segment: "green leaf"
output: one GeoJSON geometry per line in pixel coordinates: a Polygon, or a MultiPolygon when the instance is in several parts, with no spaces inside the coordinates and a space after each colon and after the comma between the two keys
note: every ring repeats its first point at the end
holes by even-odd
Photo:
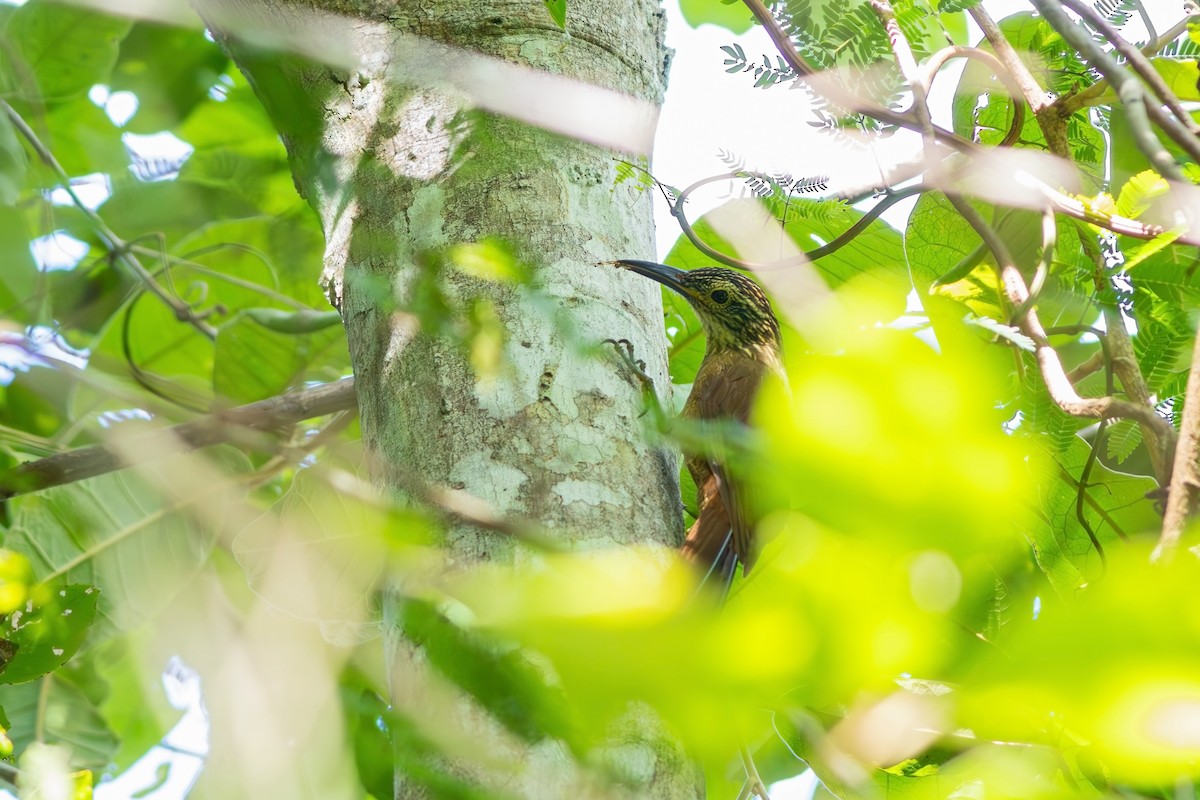
{"type": "MultiPolygon", "coordinates": [[[[213,388],[216,396],[235,404],[249,403],[279,394],[296,387],[310,362],[319,359],[323,351],[336,348],[339,354],[345,351],[345,331],[340,325],[340,315],[336,312],[325,312],[316,333],[306,334],[281,332],[277,329],[262,325],[260,320],[250,316],[243,316],[221,327],[216,340],[213,388]]],[[[286,323],[296,323],[297,319],[290,312],[278,312],[289,317],[286,323]]],[[[310,312],[304,319],[312,324],[314,315],[322,312],[310,312]]],[[[259,317],[273,309],[256,309],[259,317]]],[[[277,317],[273,317],[275,322],[285,322],[277,317]]]]}
{"type": "Polygon", "coordinates": [[[565,30],[567,7],[567,0],[543,0],[548,11],[551,17],[561,30],[565,30]]]}
{"type": "Polygon", "coordinates": [[[43,587],[35,594],[27,610],[10,615],[4,629],[3,640],[17,648],[11,660],[0,666],[0,683],[15,684],[34,680],[58,668],[72,657],[86,638],[96,614],[98,591],[90,586],[72,584],[61,588],[43,587]]]}
{"type": "Polygon", "coordinates": [[[692,383],[704,355],[706,346],[703,328],[698,317],[687,300],[674,291],[663,288],[664,321],[669,342],[668,354],[670,375],[673,383],[687,385],[692,383]]]}
{"type": "MultiPolygon", "coordinates": [[[[110,173],[119,181],[128,168],[130,160],[128,152],[120,137],[121,133],[105,112],[84,95],[68,101],[57,103],[35,118],[43,141],[69,176],[80,176],[100,172],[110,173]]],[[[52,188],[59,185],[58,178],[48,170],[37,170],[32,174],[42,188],[52,188]]]]}
{"type": "Polygon", "coordinates": [[[499,240],[493,239],[486,239],[478,242],[458,244],[451,247],[448,252],[448,263],[465,274],[488,281],[511,283],[527,283],[530,277],[529,269],[518,260],[511,246],[499,240]]]}
{"type": "Polygon", "coordinates": [[[1019,348],[1028,352],[1034,352],[1035,345],[1032,339],[1022,333],[1014,326],[1002,324],[989,317],[981,317],[969,315],[963,319],[966,324],[984,329],[997,336],[1011,342],[1019,348]]]}
{"type": "MultiPolygon", "coordinates": [[[[1060,596],[1068,597],[1101,571],[1100,558],[1077,514],[1080,478],[1090,450],[1089,444],[1076,436],[1071,436],[1063,449],[1051,456],[1053,460],[1031,472],[1037,484],[1038,513],[1027,515],[1026,530],[1039,564],[1060,596]]],[[[1083,513],[1098,540],[1110,555],[1125,547],[1120,538],[1130,537],[1159,528],[1162,522],[1146,494],[1157,486],[1152,478],[1113,472],[1097,460],[1092,466],[1083,506],[1083,513]]]]}
{"type": "Polygon", "coordinates": [[[736,34],[744,33],[752,27],[753,17],[746,8],[739,3],[735,4],[724,3],[719,0],[680,0],[680,8],[686,22],[693,28],[697,28],[704,24],[713,24],[727,29],[736,34]]]}
{"type": "MultiPolygon", "coordinates": [[[[153,617],[179,593],[206,562],[217,530],[212,520],[202,521],[197,508],[213,509],[227,486],[217,484],[179,485],[183,500],[170,498],[152,482],[132,472],[120,472],[85,480],[10,500],[14,520],[5,541],[7,547],[27,555],[41,580],[62,578],[70,582],[95,585],[100,591],[99,610],[106,627],[97,634],[127,630],[153,617]]],[[[186,480],[190,456],[176,456],[155,463],[155,473],[186,480]]],[[[244,456],[230,450],[218,451],[226,468],[235,473],[248,469],[244,456]]]]}
{"type": "Polygon", "coordinates": [[[329,636],[353,641],[375,632],[374,603],[390,548],[429,543],[432,534],[428,522],[418,514],[389,506],[386,502],[335,489],[321,477],[307,470],[299,472],[283,496],[264,514],[238,533],[231,547],[252,588],[274,606],[298,617],[321,622],[329,636]],[[290,580],[269,580],[280,554],[287,554],[290,580]]]}
{"type": "Polygon", "coordinates": [[[0,203],[0,251],[5,254],[6,263],[4,269],[0,270],[0,316],[21,323],[30,324],[38,320],[42,300],[37,289],[43,274],[38,271],[30,249],[31,234],[24,214],[14,206],[0,203]]]}
{"type": "Polygon", "coordinates": [[[138,96],[138,111],[125,127],[132,132],[147,133],[174,129],[199,106],[209,101],[209,93],[228,66],[228,58],[220,46],[195,28],[180,28],[149,22],[137,22],[121,44],[120,53],[109,84],[112,91],[131,91],[138,96]]]}
{"type": "Polygon", "coordinates": [[[1116,214],[1135,219],[1151,206],[1153,201],[1167,194],[1170,188],[1166,180],[1152,170],[1146,170],[1130,177],[1122,186],[1116,201],[1116,214]]]}
{"type": "MultiPolygon", "coordinates": [[[[904,255],[901,234],[886,223],[876,219],[868,227],[838,250],[810,264],[834,289],[852,282],[862,282],[890,295],[898,314],[903,310],[905,297],[912,288],[904,255]]],[[[793,197],[780,211],[785,217],[781,227],[801,251],[809,251],[836,238],[863,216],[863,212],[840,204],[793,197]]],[[[723,253],[737,257],[737,250],[717,234],[709,221],[711,215],[718,214],[731,229],[757,229],[761,224],[761,200],[732,200],[693,224],[694,232],[703,242],[723,253]]],[[[711,266],[714,262],[682,235],[666,258],[666,263],[686,269],[711,266]]]]}
{"type": "Polygon", "coordinates": [[[529,742],[537,742],[549,736],[578,745],[576,733],[568,720],[561,698],[546,688],[543,671],[521,651],[455,625],[429,603],[408,599],[402,603],[399,613],[400,626],[409,640],[419,645],[436,669],[472,696],[510,730],[529,742]]]}
{"type": "Polygon", "coordinates": [[[251,308],[244,312],[246,316],[265,328],[278,333],[293,334],[314,333],[341,324],[342,318],[338,311],[319,311],[308,309],[296,311],[287,311],[271,308],[251,308]]]}
{"type": "Polygon", "coordinates": [[[120,746],[112,759],[118,771],[125,770],[161,742],[165,734],[181,717],[183,712],[170,706],[162,689],[164,674],[143,662],[144,654],[154,652],[156,637],[161,636],[161,628],[146,626],[121,637],[109,641],[87,652],[88,659],[93,662],[106,689],[99,708],[108,727],[120,733],[120,746]]]}
{"type": "Polygon", "coordinates": [[[387,721],[392,714],[379,689],[358,669],[351,665],[341,675],[339,686],[347,732],[350,737],[361,784],[373,798],[384,798],[391,796],[394,791],[393,743],[387,721]]]}
{"type": "Polygon", "coordinates": [[[81,688],[68,680],[69,676],[56,673],[36,681],[18,685],[0,687],[0,699],[10,720],[8,735],[12,739],[18,758],[35,741],[65,745],[70,753],[70,764],[73,769],[90,769],[99,771],[107,768],[117,747],[117,736],[106,724],[95,704],[81,688]]]}
{"type": "Polygon", "coordinates": [[[23,191],[28,163],[24,149],[13,125],[7,115],[0,115],[0,210],[12,207],[23,191]]]}
{"type": "Polygon", "coordinates": [[[921,195],[908,219],[904,242],[906,258],[917,291],[923,293],[936,281],[940,282],[961,261],[975,250],[980,241],[978,236],[941,193],[926,192],[921,195]]]}
{"type": "Polygon", "coordinates": [[[30,0],[10,16],[5,32],[15,52],[14,58],[33,74],[39,90],[37,96],[26,92],[26,97],[54,101],[67,99],[85,92],[97,83],[107,83],[109,74],[117,60],[119,45],[133,24],[128,18],[116,17],[75,6],[40,0],[30,0]]]}
{"type": "Polygon", "coordinates": [[[1196,59],[1185,59],[1153,58],[1151,63],[1167,84],[1171,92],[1180,100],[1186,102],[1200,101],[1200,68],[1196,59]]]}

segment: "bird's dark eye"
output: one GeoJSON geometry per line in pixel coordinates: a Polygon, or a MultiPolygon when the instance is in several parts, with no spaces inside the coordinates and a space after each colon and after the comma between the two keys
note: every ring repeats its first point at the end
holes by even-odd
{"type": "Polygon", "coordinates": [[[712,300],[719,304],[723,304],[727,302],[729,298],[729,295],[727,291],[722,289],[717,289],[711,292],[710,296],[712,300]]]}

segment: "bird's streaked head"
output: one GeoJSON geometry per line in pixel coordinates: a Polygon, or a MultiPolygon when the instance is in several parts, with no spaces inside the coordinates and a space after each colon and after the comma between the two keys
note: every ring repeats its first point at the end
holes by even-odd
{"type": "Polygon", "coordinates": [[[780,347],[780,328],[771,305],[762,289],[750,278],[727,268],[713,267],[684,270],[653,262],[622,259],[611,263],[650,278],[684,296],[696,312],[705,330],[709,351],[728,349],[756,352],[767,351],[777,353],[780,347]]]}

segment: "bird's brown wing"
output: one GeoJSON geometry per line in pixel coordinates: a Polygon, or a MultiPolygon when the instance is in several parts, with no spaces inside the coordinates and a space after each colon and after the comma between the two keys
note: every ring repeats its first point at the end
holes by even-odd
{"type": "MultiPolygon", "coordinates": [[[[710,459],[706,463],[710,476],[700,484],[700,514],[684,545],[686,556],[690,548],[700,563],[714,564],[727,540],[734,556],[743,564],[744,572],[748,571],[754,560],[752,545],[752,524],[745,505],[745,493],[738,482],[720,462],[710,459]]],[[[742,358],[722,365],[721,379],[706,381],[699,395],[693,396],[695,414],[698,419],[730,419],[747,423],[754,398],[766,370],[764,365],[754,359],[742,358]]]]}

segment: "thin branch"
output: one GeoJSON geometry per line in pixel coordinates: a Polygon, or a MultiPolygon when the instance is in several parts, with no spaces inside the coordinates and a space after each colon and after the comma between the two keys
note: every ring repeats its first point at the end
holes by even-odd
{"type": "MultiPolygon", "coordinates": [[[[1066,95],[1056,100],[1054,104],[1062,115],[1067,116],[1084,107],[1090,105],[1110,89],[1109,81],[1103,79],[1073,95],[1066,95]]],[[[1187,31],[1188,24],[1197,12],[1195,6],[1185,2],[1185,8],[1190,8],[1189,15],[1180,20],[1167,31],[1139,50],[1144,56],[1151,57],[1168,44],[1187,31]]]]}
{"type": "Polygon", "coordinates": [[[1072,369],[1068,374],[1068,378],[1073,385],[1104,368],[1107,361],[1106,354],[1101,350],[1092,354],[1092,356],[1072,369]]]}
{"type": "Polygon", "coordinates": [[[1022,87],[1016,79],[1012,70],[993,54],[978,48],[951,46],[934,53],[924,65],[920,79],[927,93],[940,69],[945,63],[954,58],[964,58],[979,61],[990,68],[997,77],[1001,80],[1012,95],[1014,112],[1013,119],[1005,136],[998,146],[1007,148],[1017,141],[1023,128],[1025,117],[1025,104],[1019,101],[1022,96],[1022,87]]]}
{"type": "MultiPolygon", "coordinates": [[[[864,114],[886,123],[912,130],[921,131],[921,123],[909,115],[843,91],[833,80],[821,81],[821,90],[833,103],[854,113],[864,114]]],[[[812,77],[818,74],[801,56],[788,35],[761,0],[743,0],[744,4],[763,27],[785,61],[798,76],[812,77]]],[[[972,152],[978,147],[974,143],[950,131],[935,127],[934,134],[938,141],[965,152],[972,152]]]]}
{"type": "Polygon", "coordinates": [[[212,341],[216,338],[216,329],[206,323],[185,303],[168,293],[141,264],[131,252],[129,244],[116,235],[96,212],[85,204],[73,189],[69,175],[20,114],[0,97],[0,108],[46,166],[50,168],[74,204],[91,224],[104,245],[115,260],[124,265],[142,285],[172,310],[177,319],[190,325],[212,341]]]}
{"type": "MultiPolygon", "coordinates": [[[[1069,149],[1066,133],[1065,119],[1053,105],[1052,96],[1042,88],[1001,30],[982,5],[977,5],[968,11],[981,29],[999,59],[1007,68],[1020,88],[1020,95],[1031,108],[1051,152],[1064,157],[1068,157],[1069,149]]],[[[1014,103],[1020,103],[1015,96],[1014,103]]]]}
{"type": "MultiPolygon", "coordinates": [[[[1051,397],[1061,410],[1072,416],[1097,419],[1132,418],[1153,429],[1161,441],[1170,441],[1175,433],[1169,422],[1157,414],[1152,406],[1134,403],[1111,396],[1092,398],[1081,397],[1070,380],[1056,350],[1050,345],[1047,334],[1039,319],[1036,308],[1029,308],[1019,321],[1021,331],[1034,342],[1036,359],[1042,377],[1051,397]]],[[[1030,296],[1028,288],[1007,247],[996,233],[970,204],[960,199],[950,198],[953,205],[980,236],[991,251],[997,263],[1003,288],[1010,303],[1017,308],[1025,306],[1030,296]]]]}
{"type": "MultiPolygon", "coordinates": [[[[166,429],[188,449],[198,449],[216,444],[244,440],[246,431],[275,431],[304,420],[352,408],[357,404],[353,378],[345,379],[222,411],[166,429]]],[[[128,466],[103,444],[58,454],[22,464],[0,474],[0,500],[109,473],[128,466]]],[[[126,452],[137,451],[136,438],[125,445],[126,452]]],[[[147,437],[160,437],[164,431],[158,430],[139,435],[147,437]]]]}
{"type": "Polygon", "coordinates": [[[1177,550],[1186,525],[1196,512],[1200,499],[1200,334],[1195,341],[1190,373],[1187,382],[1178,444],[1175,451],[1173,470],[1168,493],[1161,535],[1152,557],[1155,561],[1169,561],[1177,550]]]}
{"type": "Polygon", "coordinates": [[[767,789],[758,771],[748,747],[743,742],[738,749],[747,778],[746,784],[752,794],[756,795],[762,800],[770,800],[767,789]]]}
{"type": "MultiPolygon", "coordinates": [[[[1077,0],[1060,0],[1063,4],[1080,16],[1087,24],[1107,39],[1114,49],[1124,57],[1131,68],[1142,78],[1163,104],[1167,106],[1178,121],[1192,134],[1200,133],[1200,124],[1196,123],[1162,77],[1142,52],[1122,37],[1119,31],[1092,7],[1077,0]]],[[[1189,149],[1189,153],[1200,162],[1200,157],[1189,149]]],[[[1185,137],[1194,145],[1196,141],[1191,137],[1185,137]]],[[[1181,141],[1180,145],[1186,147],[1181,141]]]]}
{"type": "Polygon", "coordinates": [[[890,192],[844,232],[826,244],[804,252],[800,255],[767,264],[746,261],[721,252],[700,239],[686,215],[684,205],[690,194],[706,185],[720,181],[738,179],[742,174],[733,172],[703,178],[686,187],[678,196],[670,209],[688,240],[705,255],[717,262],[733,268],[750,271],[762,271],[803,264],[830,255],[846,245],[882,215],[884,211],[902,200],[926,190],[924,185],[919,184],[890,192]]]}
{"type": "Polygon", "coordinates": [[[996,57],[1003,63],[1020,89],[1014,100],[1022,96],[1036,115],[1052,103],[1050,95],[1041,87],[997,24],[983,7],[977,4],[968,10],[970,14],[995,52],[996,57]]]}
{"type": "Polygon", "coordinates": [[[1052,28],[1056,31],[1114,86],[1123,105],[1135,143],[1163,177],[1183,183],[1185,179],[1174,159],[1159,141],[1150,124],[1151,118],[1166,130],[1180,126],[1154,103],[1148,103],[1141,83],[1114,61],[1083,28],[1073,22],[1063,9],[1061,0],[1030,0],[1034,6],[1052,28]]]}

